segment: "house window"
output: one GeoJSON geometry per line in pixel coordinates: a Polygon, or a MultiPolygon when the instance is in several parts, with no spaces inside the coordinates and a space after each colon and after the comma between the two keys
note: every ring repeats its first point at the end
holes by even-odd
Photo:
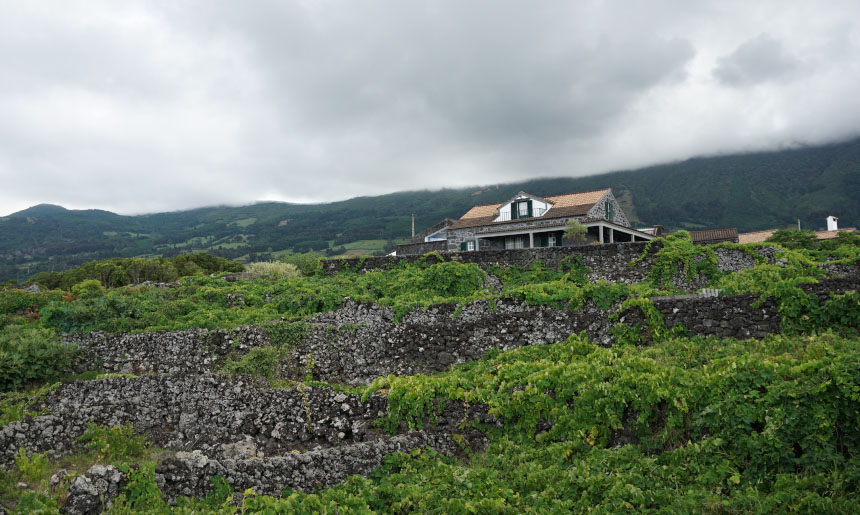
{"type": "Polygon", "coordinates": [[[524,236],[512,236],[505,239],[505,249],[520,249],[524,248],[524,236]]]}
{"type": "Polygon", "coordinates": [[[528,201],[518,202],[518,212],[519,218],[523,218],[528,217],[528,201]]]}
{"type": "Polygon", "coordinates": [[[605,211],[605,217],[608,221],[613,222],[614,222],[614,206],[611,202],[607,200],[604,205],[605,211]]]}
{"type": "Polygon", "coordinates": [[[467,250],[470,251],[474,251],[475,249],[475,241],[468,241],[467,244],[467,250]]]}
{"type": "Polygon", "coordinates": [[[548,237],[548,246],[551,247],[556,246],[556,238],[555,234],[550,234],[548,237]]]}

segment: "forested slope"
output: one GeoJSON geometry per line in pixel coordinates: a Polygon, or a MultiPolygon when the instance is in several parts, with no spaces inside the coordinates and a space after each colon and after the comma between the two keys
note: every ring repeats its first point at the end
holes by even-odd
{"type": "Polygon", "coordinates": [[[269,257],[271,252],[317,250],[340,255],[351,248],[383,250],[410,236],[411,215],[415,214],[417,231],[448,217],[459,217],[473,205],[504,201],[519,190],[546,195],[611,187],[635,225],[661,224],[669,230],[732,227],[745,231],[793,226],[799,218],[804,228],[824,228],[826,215],[839,216],[841,227],[860,226],[860,139],[838,144],[780,151],[696,158],[677,163],[579,178],[546,178],[517,183],[470,188],[404,192],[319,205],[300,205],[270,202],[240,207],[216,207],[139,216],[122,216],[98,210],[72,211],[56,206],[37,206],[0,219],[0,282],[12,279],[22,280],[38,272],[64,269],[94,259],[151,255],[172,256],[182,252],[203,250],[223,257],[255,260],[269,257]]]}

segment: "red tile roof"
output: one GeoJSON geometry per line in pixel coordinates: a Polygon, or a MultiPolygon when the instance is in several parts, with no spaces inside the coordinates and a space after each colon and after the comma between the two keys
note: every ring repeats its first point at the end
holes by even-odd
{"type": "MultiPolygon", "coordinates": [[[[548,219],[579,216],[584,216],[610,189],[604,189],[585,192],[546,197],[544,199],[553,205],[540,219],[548,219]]],[[[502,222],[492,222],[498,215],[498,210],[506,203],[483,205],[473,207],[449,228],[453,229],[474,227],[499,223],[515,223],[521,220],[509,220],[502,222]]],[[[536,219],[530,218],[522,221],[536,219]]]]}
{"type": "Polygon", "coordinates": [[[693,242],[716,241],[738,241],[738,232],[736,228],[724,228],[722,229],[714,229],[689,231],[691,238],[693,242]]]}

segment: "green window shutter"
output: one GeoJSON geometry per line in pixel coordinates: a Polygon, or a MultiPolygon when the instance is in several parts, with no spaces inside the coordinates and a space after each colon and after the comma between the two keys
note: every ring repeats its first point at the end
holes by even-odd
{"type": "Polygon", "coordinates": [[[614,204],[610,202],[609,205],[609,220],[610,222],[614,222],[614,217],[615,213],[614,204]]]}
{"type": "Polygon", "coordinates": [[[513,202],[510,207],[511,207],[511,220],[514,220],[518,218],[517,203],[513,202]]]}
{"type": "Polygon", "coordinates": [[[465,241],[460,243],[460,250],[462,251],[466,251],[467,247],[467,243],[465,241]]]}
{"type": "Polygon", "coordinates": [[[563,243],[563,237],[564,233],[563,231],[559,231],[556,236],[556,246],[562,247],[563,243]]]}
{"type": "Polygon", "coordinates": [[[549,243],[549,241],[548,234],[544,233],[540,235],[540,246],[543,247],[548,247],[549,243]]]}
{"type": "Polygon", "coordinates": [[[533,206],[532,208],[533,203],[532,200],[528,200],[527,203],[527,217],[531,218],[533,215],[533,206]]]}

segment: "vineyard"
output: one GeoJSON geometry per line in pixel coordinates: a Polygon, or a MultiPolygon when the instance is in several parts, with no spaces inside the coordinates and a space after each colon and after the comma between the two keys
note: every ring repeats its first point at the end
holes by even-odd
{"type": "Polygon", "coordinates": [[[788,249],[770,244],[695,246],[683,231],[671,237],[605,251],[554,249],[543,254],[512,253],[510,262],[434,254],[406,260],[277,263],[239,268],[226,260],[101,262],[42,277],[42,287],[0,291],[0,513],[91,513],[569,513],[604,511],[853,513],[860,511],[860,243],[847,237],[825,249],[788,249]]]}

